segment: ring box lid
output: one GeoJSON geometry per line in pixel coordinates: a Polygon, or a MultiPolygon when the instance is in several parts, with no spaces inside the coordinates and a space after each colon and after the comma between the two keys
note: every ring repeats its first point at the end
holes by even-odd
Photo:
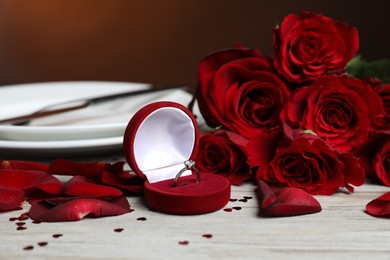
{"type": "MultiPolygon", "coordinates": [[[[184,166],[184,162],[194,157],[197,151],[199,130],[195,117],[187,108],[180,104],[166,101],[167,102],[158,102],[147,105],[138,111],[131,119],[125,131],[123,144],[125,157],[131,168],[138,175],[152,183],[170,179],[174,179],[177,174],[184,166]]],[[[182,176],[191,175],[191,171],[185,171],[182,176]]]]}

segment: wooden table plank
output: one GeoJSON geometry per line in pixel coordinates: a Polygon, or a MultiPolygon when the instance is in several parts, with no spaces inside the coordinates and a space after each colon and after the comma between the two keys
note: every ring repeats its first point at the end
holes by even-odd
{"type": "Polygon", "coordinates": [[[129,202],[135,211],[121,216],[92,219],[86,219],[76,222],[49,223],[33,224],[31,220],[25,221],[27,229],[18,231],[16,223],[8,220],[28,211],[28,205],[24,205],[23,210],[10,212],[0,213],[0,259],[151,259],[254,259],[287,258],[311,259],[316,257],[338,259],[390,259],[390,220],[371,217],[364,212],[366,203],[390,189],[388,187],[372,184],[357,187],[354,194],[339,192],[331,196],[316,196],[323,208],[321,213],[294,217],[278,218],[264,218],[258,216],[258,202],[256,198],[254,185],[249,183],[232,189],[232,198],[241,199],[245,196],[254,197],[246,202],[238,201],[228,203],[225,208],[241,207],[241,209],[227,212],[222,209],[209,214],[190,216],[179,216],[150,211],[143,201],[142,197],[128,197],[129,202]],[[123,232],[114,232],[115,228],[123,228],[123,232]],[[39,246],[38,242],[47,242],[47,246],[39,246]],[[63,234],[58,238],[53,238],[52,234],[63,234]],[[181,241],[188,241],[188,245],[180,245],[181,241]],[[33,246],[33,250],[23,250],[28,246],[33,246]],[[211,238],[202,237],[207,234],[212,234],[211,238]],[[147,221],[136,220],[142,217],[147,221]]]}

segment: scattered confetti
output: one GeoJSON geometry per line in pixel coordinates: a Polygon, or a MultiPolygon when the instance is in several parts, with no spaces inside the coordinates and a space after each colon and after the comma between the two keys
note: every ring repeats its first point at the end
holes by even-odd
{"type": "Polygon", "coordinates": [[[41,247],[43,247],[47,245],[49,243],[47,242],[38,242],[37,244],[41,247]]]}
{"type": "Polygon", "coordinates": [[[23,226],[18,226],[16,229],[16,230],[21,231],[22,230],[26,230],[27,228],[23,226]]]}

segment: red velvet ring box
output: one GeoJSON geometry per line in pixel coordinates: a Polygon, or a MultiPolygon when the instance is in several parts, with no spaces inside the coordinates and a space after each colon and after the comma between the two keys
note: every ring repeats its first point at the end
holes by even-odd
{"type": "Polygon", "coordinates": [[[125,157],[131,168],[135,173],[145,179],[145,200],[147,205],[153,209],[166,213],[177,214],[199,214],[211,212],[219,209],[226,205],[230,198],[230,184],[224,177],[214,174],[201,172],[198,183],[196,171],[186,170],[177,181],[176,185],[174,180],[178,173],[185,167],[184,162],[188,160],[196,160],[199,131],[196,120],[190,111],[180,104],[172,102],[157,102],[145,106],[136,113],[130,121],[125,131],[123,144],[125,157]]]}

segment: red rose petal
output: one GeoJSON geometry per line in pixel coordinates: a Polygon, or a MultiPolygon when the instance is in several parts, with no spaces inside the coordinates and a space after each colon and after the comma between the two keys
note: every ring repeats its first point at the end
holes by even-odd
{"type": "Polygon", "coordinates": [[[130,212],[131,210],[130,206],[126,198],[122,196],[116,197],[105,197],[85,197],[63,198],[45,200],[32,205],[29,214],[30,218],[36,221],[45,222],[51,222],[74,221],[80,220],[87,216],[96,217],[112,216],[121,215],[130,212]]]}
{"type": "Polygon", "coordinates": [[[390,216],[390,192],[388,192],[384,194],[369,202],[366,206],[366,212],[371,215],[373,216],[380,217],[384,217],[389,218],[390,216]]]}
{"type": "Polygon", "coordinates": [[[58,198],[59,194],[50,194],[37,192],[33,192],[35,193],[29,195],[28,201],[31,205],[39,202],[43,200],[53,199],[54,198],[58,198]]]}
{"type": "Polygon", "coordinates": [[[315,213],[321,211],[321,206],[317,200],[312,196],[303,190],[296,188],[290,187],[286,187],[274,192],[272,190],[264,181],[260,180],[258,182],[258,193],[260,201],[260,214],[267,216],[292,216],[315,213]]]}
{"type": "Polygon", "coordinates": [[[9,160],[2,160],[4,161],[0,161],[0,169],[9,169],[28,170],[39,171],[48,172],[48,165],[42,163],[29,161],[9,160]]]}
{"type": "Polygon", "coordinates": [[[64,192],[66,195],[79,196],[99,196],[103,195],[108,196],[118,196],[123,195],[121,191],[115,188],[103,185],[100,185],[93,181],[93,180],[83,176],[74,176],[68,182],[65,187],[64,192]]]}
{"type": "Polygon", "coordinates": [[[345,186],[350,192],[354,192],[354,188],[350,185],[359,186],[363,185],[365,181],[365,177],[366,177],[364,168],[360,166],[359,161],[358,159],[354,157],[351,153],[342,153],[344,154],[340,154],[340,159],[345,165],[345,172],[344,170],[345,176],[345,186]]]}
{"type": "Polygon", "coordinates": [[[40,190],[47,193],[54,194],[59,194],[62,192],[63,184],[56,178],[52,176],[47,173],[40,171],[25,170],[9,169],[0,169],[0,186],[21,189],[28,195],[33,191],[40,190]]]}
{"type": "Polygon", "coordinates": [[[101,182],[108,185],[137,194],[139,194],[143,193],[144,187],[144,180],[140,177],[139,176],[134,174],[130,174],[129,172],[123,172],[119,175],[108,171],[103,171],[102,175],[101,176],[101,182]]]}
{"type": "Polygon", "coordinates": [[[104,162],[95,162],[91,163],[85,162],[76,162],[68,160],[60,159],[56,160],[54,160],[49,166],[49,172],[50,174],[61,175],[69,175],[73,176],[80,175],[87,177],[94,177],[99,176],[102,172],[102,170],[106,167],[106,163],[104,162]]]}
{"type": "Polygon", "coordinates": [[[15,188],[12,188],[0,186],[0,211],[6,211],[16,209],[25,201],[25,196],[23,190],[15,188]]]}
{"type": "Polygon", "coordinates": [[[248,153],[248,158],[250,166],[253,167],[257,166],[259,167],[263,167],[269,163],[273,158],[275,154],[277,144],[283,137],[280,132],[276,131],[268,131],[270,132],[265,132],[250,140],[246,148],[248,153]]]}
{"type": "Polygon", "coordinates": [[[276,197],[274,193],[271,189],[264,181],[260,180],[258,182],[259,191],[258,194],[260,198],[261,203],[260,205],[261,209],[266,208],[272,205],[276,201],[276,197]]]}

